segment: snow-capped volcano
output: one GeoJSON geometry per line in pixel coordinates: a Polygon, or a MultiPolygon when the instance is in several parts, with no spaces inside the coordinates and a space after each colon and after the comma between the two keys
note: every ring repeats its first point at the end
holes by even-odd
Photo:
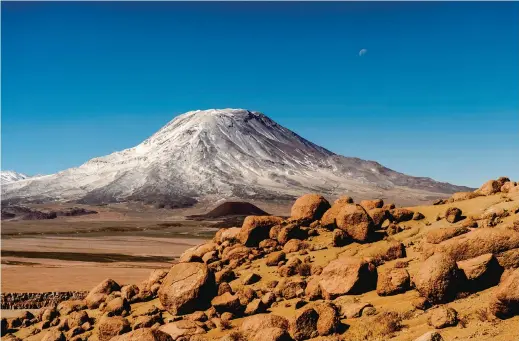
{"type": "Polygon", "coordinates": [[[310,142],[273,121],[262,113],[239,109],[212,109],[188,112],[176,117],[152,136],[135,147],[90,160],[79,167],[65,170],[56,174],[10,183],[2,188],[3,200],[16,201],[41,201],[60,200],[90,203],[112,202],[133,200],[183,205],[193,203],[198,199],[210,196],[229,198],[286,199],[308,192],[317,192],[330,195],[384,196],[393,195],[402,195],[411,199],[422,199],[468,189],[426,178],[411,177],[388,169],[375,162],[340,156],[310,142]]]}
{"type": "Polygon", "coordinates": [[[0,171],[0,182],[2,185],[13,182],[29,178],[29,176],[25,174],[16,172],[14,171],[9,170],[5,171],[0,171]]]}

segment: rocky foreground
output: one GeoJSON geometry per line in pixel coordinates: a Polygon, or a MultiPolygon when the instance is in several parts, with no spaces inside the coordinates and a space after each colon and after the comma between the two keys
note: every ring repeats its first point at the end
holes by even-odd
{"type": "Polygon", "coordinates": [[[411,340],[420,341],[477,340],[510,341],[519,339],[519,186],[505,177],[488,182],[474,192],[455,193],[450,199],[436,202],[432,205],[398,209],[379,199],[354,203],[352,198],[341,197],[331,205],[324,197],[314,194],[303,195],[293,205],[290,218],[267,216],[248,216],[240,227],[220,229],[212,241],[188,250],[169,271],[155,270],[144,283],[122,285],[108,278],[91,290],[84,300],[69,300],[52,307],[43,308],[35,315],[28,311],[16,318],[2,319],[2,340],[97,340],[101,341],[166,340],[276,341],[287,340],[411,340]]]}

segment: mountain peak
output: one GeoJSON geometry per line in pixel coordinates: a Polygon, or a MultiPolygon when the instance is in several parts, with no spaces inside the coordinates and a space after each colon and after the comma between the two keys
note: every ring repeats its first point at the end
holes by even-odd
{"type": "Polygon", "coordinates": [[[134,200],[147,202],[167,201],[169,205],[181,205],[212,196],[220,198],[261,199],[288,199],[310,192],[321,192],[332,196],[339,195],[388,196],[392,193],[406,193],[407,198],[424,198],[437,197],[467,188],[437,182],[427,178],[416,178],[393,171],[370,161],[337,155],[307,140],[279,124],[260,112],[231,108],[189,111],[176,117],[150,137],[135,147],[90,160],[79,167],[29,181],[10,183],[2,188],[3,199],[12,200],[68,200],[93,203],[134,200]]]}

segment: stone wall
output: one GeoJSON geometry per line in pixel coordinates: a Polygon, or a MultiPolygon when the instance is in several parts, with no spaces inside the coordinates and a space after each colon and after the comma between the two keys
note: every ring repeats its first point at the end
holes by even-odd
{"type": "Polygon", "coordinates": [[[89,292],[77,291],[69,291],[67,292],[53,292],[31,293],[1,293],[1,309],[38,309],[45,306],[56,305],[63,301],[71,299],[83,299],[89,292]]]}

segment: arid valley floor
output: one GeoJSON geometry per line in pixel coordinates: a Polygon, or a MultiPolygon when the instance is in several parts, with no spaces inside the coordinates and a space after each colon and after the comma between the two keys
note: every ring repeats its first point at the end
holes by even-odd
{"type": "Polygon", "coordinates": [[[456,194],[445,202],[397,209],[378,200],[350,203],[345,197],[329,204],[316,196],[305,196],[293,205],[254,203],[274,216],[246,219],[242,227],[218,230],[214,225],[217,221],[185,219],[190,215],[203,214],[215,205],[209,203],[185,210],[167,210],[135,205],[90,206],[99,213],[93,215],[37,221],[2,222],[2,292],[91,291],[84,300],[71,300],[18,317],[23,311],[2,311],[2,333],[9,331],[1,340],[55,340],[235,340],[399,340],[403,341],[474,340],[519,341],[519,185],[502,179],[485,184],[479,191],[456,194]]]}

